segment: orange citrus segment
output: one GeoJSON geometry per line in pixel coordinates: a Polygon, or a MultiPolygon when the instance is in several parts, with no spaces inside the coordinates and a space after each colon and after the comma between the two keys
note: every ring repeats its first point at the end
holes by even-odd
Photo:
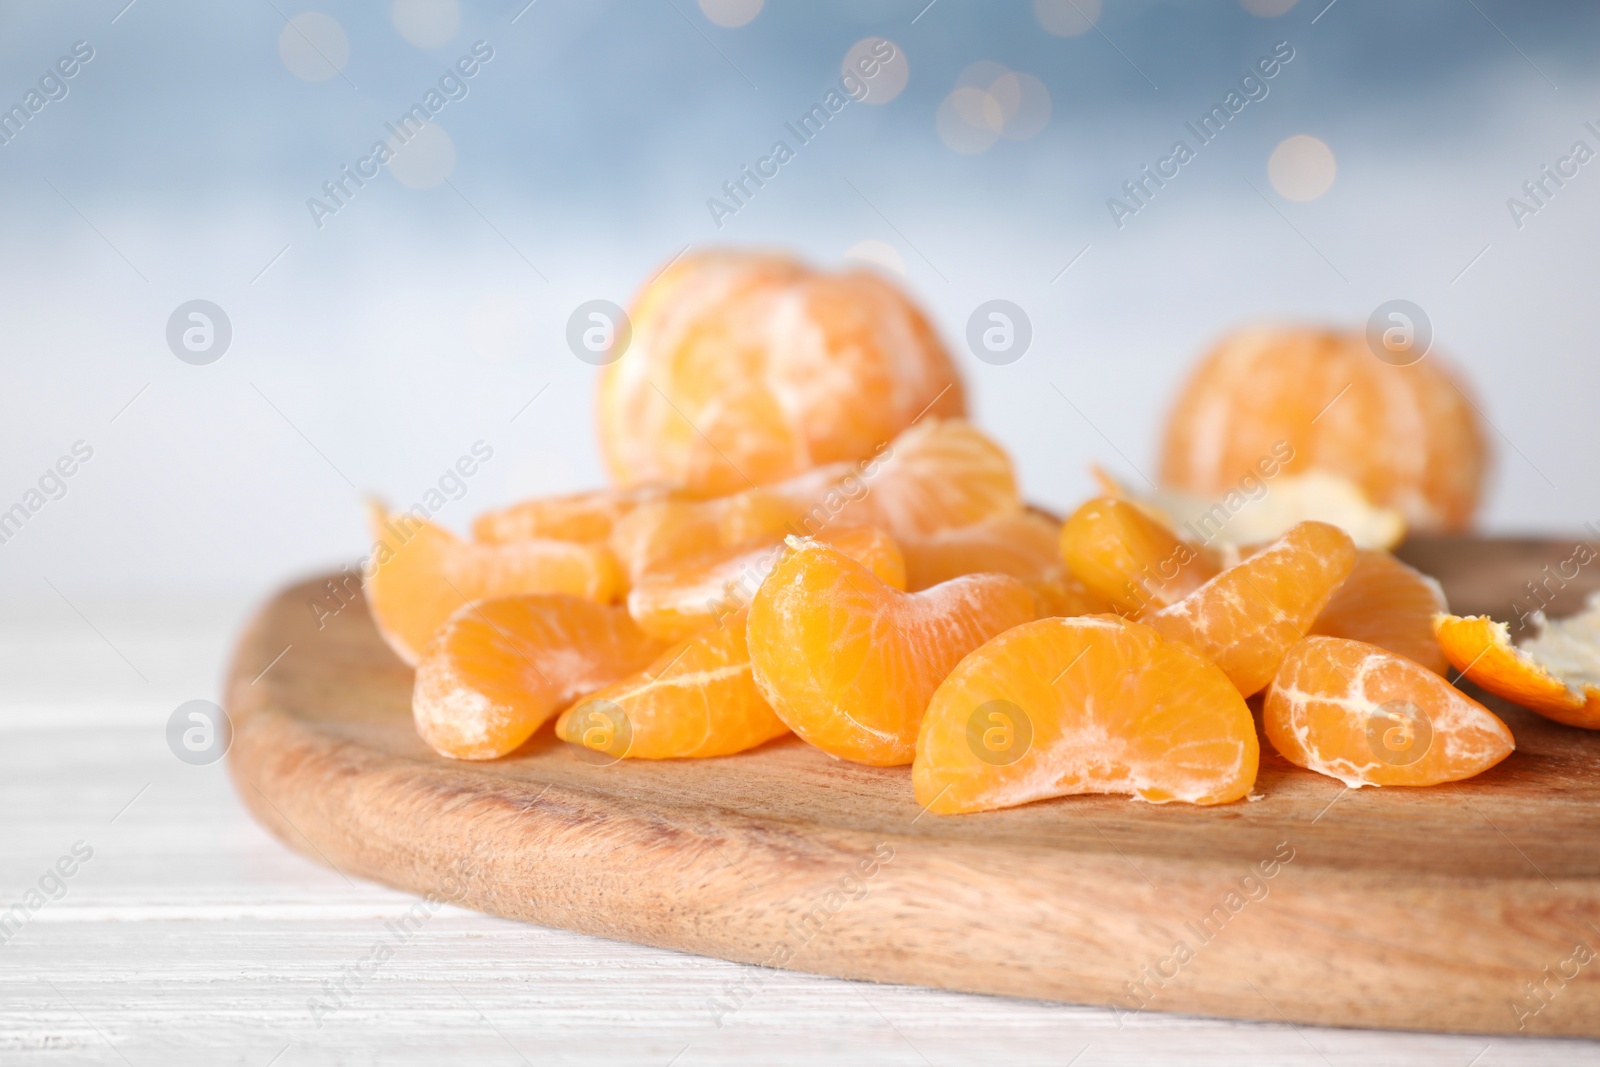
{"type": "Polygon", "coordinates": [[[491,759],[510,753],[528,739],[550,716],[575,699],[640,668],[660,651],[661,646],[638,630],[624,609],[574,597],[541,594],[492,599],[467,605],[453,614],[433,638],[417,668],[412,709],[420,737],[443,756],[460,759],[491,759]]]}
{"type": "Polygon", "coordinates": [[[1415,661],[1442,675],[1448,665],[1433,628],[1434,616],[1447,610],[1444,594],[1437,581],[1413,569],[1385,551],[1359,549],[1354,568],[1310,627],[1312,634],[1364,641],[1415,661]]]}
{"type": "Polygon", "coordinates": [[[1077,615],[1109,611],[1111,605],[1066,570],[1058,549],[1060,522],[1037,511],[1021,510],[968,525],[941,530],[902,545],[906,561],[908,590],[918,591],[966,574],[988,572],[1009,574],[1027,584],[1039,602],[1040,616],[1077,615]]]}
{"type": "Polygon", "coordinates": [[[370,529],[377,544],[373,568],[363,587],[376,627],[393,650],[407,663],[414,666],[434,632],[462,605],[477,600],[534,593],[563,593],[604,602],[617,596],[622,576],[608,547],[553,540],[522,541],[498,546],[463,541],[442,528],[407,513],[388,513],[375,502],[368,507],[370,529]]]}
{"type": "Polygon", "coordinates": [[[820,467],[781,483],[701,501],[661,501],[642,506],[617,524],[611,543],[633,577],[684,556],[757,540],[777,540],[789,535],[811,536],[828,529],[875,525],[899,542],[922,538],[947,527],[964,526],[1021,509],[1020,499],[1010,459],[999,445],[964,420],[927,420],[909,429],[871,460],[820,467]]]}
{"type": "Polygon", "coordinates": [[[1019,511],[972,524],[943,529],[903,543],[909,589],[920,590],[963,575],[981,572],[1005,573],[1022,579],[1040,578],[1063,569],[1055,547],[1059,524],[1035,511],[1019,511]]]}
{"type": "Polygon", "coordinates": [[[1473,777],[1503,760],[1515,748],[1511,733],[1499,718],[1425,666],[1368,643],[1315,635],[1291,648],[1267,692],[1263,708],[1264,732],[1279,753],[1294,764],[1334,777],[1353,788],[1368,785],[1431,785],[1473,777]]]}
{"type": "Polygon", "coordinates": [[[1257,776],[1259,748],[1253,719],[1243,698],[1222,671],[1183,643],[1167,640],[1148,627],[1113,615],[1043,619],[1005,631],[965,657],[937,689],[923,719],[913,769],[916,799],[930,811],[947,814],[1003,808],[1045,798],[1085,793],[1126,793],[1154,802],[1226,803],[1247,796],[1257,776]]]}
{"type": "Polygon", "coordinates": [[[616,522],[640,505],[653,500],[674,498],[678,492],[664,485],[650,484],[632,488],[596,490],[568,495],[533,499],[480,515],[473,524],[474,539],[484,543],[504,543],[524,540],[547,539],[583,542],[603,542],[609,538],[616,522]]]}
{"type": "Polygon", "coordinates": [[[1485,616],[1462,617],[1440,613],[1434,623],[1440,646],[1451,665],[1484,690],[1566,725],[1600,730],[1600,601],[1591,600],[1587,610],[1572,618],[1548,623],[1541,614],[1534,614],[1535,636],[1521,647],[1513,646],[1507,625],[1485,616]]]}
{"type": "Polygon", "coordinates": [[[1133,502],[1114,496],[1102,496],[1085,503],[1068,518],[1059,533],[1059,551],[1070,572],[1122,614],[1134,615],[1163,608],[1187,596],[1220,572],[1220,564],[1209,551],[1180,541],[1176,534],[1133,502]]]}
{"type": "Polygon", "coordinates": [[[1336,527],[1321,522],[1304,522],[1235,566],[1227,569],[1181,600],[1146,617],[1145,621],[1165,636],[1188,643],[1219,665],[1246,698],[1256,693],[1272,679],[1289,648],[1301,639],[1355,565],[1356,551],[1348,535],[1336,527]]]}
{"type": "Polygon", "coordinates": [[[756,682],[779,717],[801,737],[834,756],[879,766],[911,763],[919,721],[934,690],[958,659],[993,635],[1036,617],[1035,601],[1025,585],[1008,575],[980,574],[958,578],[917,593],[904,593],[886,585],[861,564],[819,542],[796,540],[758,590],[749,611],[748,640],[756,682]]]}
{"type": "Polygon", "coordinates": [[[660,480],[681,484],[697,495],[717,495],[777,482],[817,465],[863,458],[921,416],[961,416],[966,406],[955,366],[921,312],[888,280],[867,271],[822,275],[787,257],[721,249],[682,256],[645,285],[632,307],[632,344],[602,372],[598,397],[598,422],[603,450],[615,478],[626,484],[660,480]]]}
{"type": "Polygon", "coordinates": [[[759,692],[753,680],[746,638],[746,610],[724,618],[722,625],[699,634],[667,650],[642,671],[591,694],[561,714],[555,732],[564,740],[621,758],[651,759],[722,756],[743,751],[790,732],[759,692]]]}
{"type": "Polygon", "coordinates": [[[893,440],[889,448],[862,469],[859,495],[846,494],[841,516],[835,517],[813,504],[806,519],[819,526],[831,521],[880,526],[900,541],[925,537],[945,528],[965,526],[1017,511],[1022,507],[1012,461],[1002,446],[966,420],[926,418],[893,440]]]}
{"type": "MultiPolygon", "coordinates": [[[[658,571],[648,572],[635,583],[627,598],[628,609],[640,628],[661,640],[677,641],[716,624],[721,618],[748,605],[760,583],[785,550],[781,542],[721,550],[675,562],[658,571]]],[[[879,579],[898,590],[906,587],[906,566],[899,549],[888,535],[871,526],[824,532],[819,539],[868,567],[879,579]]]]}

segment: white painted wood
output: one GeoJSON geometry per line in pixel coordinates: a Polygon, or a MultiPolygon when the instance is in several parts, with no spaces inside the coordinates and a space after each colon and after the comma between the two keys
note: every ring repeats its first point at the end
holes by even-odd
{"type": "Polygon", "coordinates": [[[1248,1024],[1148,1013],[1119,1022],[1105,1010],[857,983],[748,967],[508,922],[446,906],[430,917],[318,1027],[307,1003],[369,951],[416,898],[342,877],[285,850],[246,817],[221,766],[189,768],[166,751],[165,718],[184,699],[215,696],[238,605],[191,605],[152,616],[79,603],[88,621],[64,610],[38,625],[7,625],[0,637],[0,909],[14,901],[80,839],[95,853],[66,883],[65,895],[42,908],[0,951],[0,1064],[267,1065],[471,1062],[475,1064],[920,1064],[1231,1065],[1239,1064],[1479,1067],[1600,1062],[1600,1043],[1391,1033],[1248,1024]],[[758,987],[746,1006],[718,1028],[708,1002],[741,981],[758,987]]]}

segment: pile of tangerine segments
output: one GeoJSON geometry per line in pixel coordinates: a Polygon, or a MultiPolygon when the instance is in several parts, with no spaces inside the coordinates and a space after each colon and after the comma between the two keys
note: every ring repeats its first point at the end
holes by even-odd
{"type": "Polygon", "coordinates": [[[717,252],[674,262],[635,301],[632,348],[601,374],[601,435],[618,487],[530,501],[479,516],[469,542],[417,515],[370,506],[377,551],[365,583],[368,603],[383,638],[416,672],[412,706],[419,735],[442,756],[480,761],[511,755],[549,721],[560,739],[618,760],[729,757],[791,733],[833,757],[876,766],[911,765],[916,801],[937,814],[983,811],[1073,794],[1115,792],[1154,802],[1229,803],[1251,795],[1260,760],[1258,729],[1287,761],[1355,785],[1432,785],[1477,776],[1514,751],[1509,728],[1444,676],[1451,663],[1482,687],[1572,726],[1600,727],[1600,688],[1587,687],[1600,609],[1558,625],[1519,650],[1501,623],[1450,615],[1438,583],[1328,521],[1295,521],[1274,538],[1238,546],[1185,540],[1168,510],[1117,491],[1089,500],[1063,521],[1024,505],[1009,455],[969,421],[951,360],[906,297],[874,274],[818,275],[776,256],[717,252]]]}

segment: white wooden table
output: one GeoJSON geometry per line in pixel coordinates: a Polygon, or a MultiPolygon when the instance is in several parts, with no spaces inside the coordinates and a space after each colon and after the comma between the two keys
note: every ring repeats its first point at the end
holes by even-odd
{"type": "Polygon", "coordinates": [[[843,981],[753,968],[510,922],[445,906],[379,966],[355,967],[415,898],[370,883],[352,882],[287,850],[255,825],[237,801],[223,765],[188,767],[166,748],[165,721],[179,702],[215,697],[244,602],[126,606],[58,602],[8,609],[0,623],[0,910],[18,902],[78,841],[94,852],[0,949],[0,1063],[37,1064],[436,1064],[450,1058],[475,1064],[786,1064],[821,1063],[1073,1065],[1236,1064],[1478,1067],[1600,1063],[1600,1043],[1375,1032],[1242,1023],[1148,1013],[1120,1023],[1106,1010],[843,981]],[[729,983],[755,976],[760,991],[720,1028],[708,1002],[729,983]],[[336,987],[343,975],[342,1006],[318,1021],[308,1004],[336,987]]]}

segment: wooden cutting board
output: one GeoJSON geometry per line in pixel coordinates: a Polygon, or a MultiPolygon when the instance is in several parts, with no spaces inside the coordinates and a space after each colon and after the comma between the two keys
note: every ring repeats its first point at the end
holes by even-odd
{"type": "MultiPolygon", "coordinates": [[[[1155,806],[1112,797],[1065,798],[1002,812],[953,817],[924,814],[913,799],[908,768],[876,769],[837,761],[791,738],[727,759],[602,764],[544,731],[510,758],[480,764],[442,760],[417,740],[409,711],[412,675],[385,647],[359,599],[320,626],[311,605],[326,595],[321,578],[283,590],[249,625],[232,664],[227,703],[235,728],[229,763],[243,802],[285,844],[343,872],[515,919],[752,963],[848,977],[1104,1005],[1121,1012],[1172,1011],[1335,1025],[1600,1036],[1600,734],[1566,728],[1490,699],[1516,735],[1518,752],[1472,782],[1426,789],[1345,789],[1339,782],[1285,764],[1264,744],[1257,799],[1221,807],[1155,806]]],[[[1526,581],[1571,555],[1574,541],[1448,539],[1411,542],[1405,555],[1444,582],[1456,610],[1509,617],[1526,581]]],[[[711,1009],[729,1018],[760,988],[759,976],[723,991],[711,1009]]],[[[1562,593],[1564,611],[1600,582],[1586,571],[1562,593]]]]}

